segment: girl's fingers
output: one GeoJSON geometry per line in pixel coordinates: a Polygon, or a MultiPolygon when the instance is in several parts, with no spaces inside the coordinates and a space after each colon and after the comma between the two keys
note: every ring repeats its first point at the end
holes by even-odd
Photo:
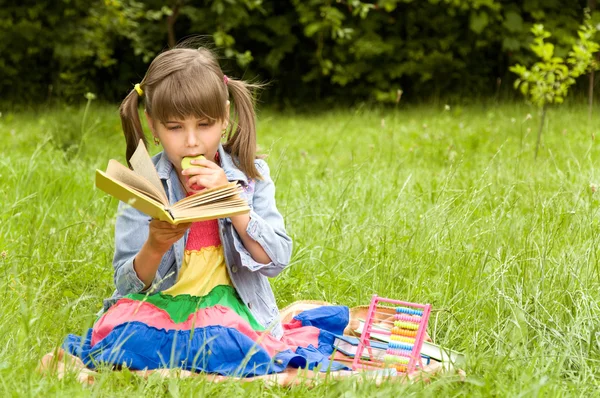
{"type": "Polygon", "coordinates": [[[191,188],[196,185],[197,186],[207,188],[211,188],[216,185],[215,183],[216,179],[211,175],[198,175],[190,178],[187,182],[187,187],[191,188]]]}
{"type": "Polygon", "coordinates": [[[156,223],[151,223],[151,228],[153,228],[159,230],[171,231],[176,228],[179,228],[179,226],[163,221],[156,220],[156,223]]]}
{"type": "Polygon", "coordinates": [[[182,237],[187,229],[191,226],[191,223],[187,223],[176,225],[171,224],[165,221],[161,221],[156,219],[152,219],[150,223],[150,234],[153,241],[161,245],[166,245],[170,246],[182,237]]]}
{"type": "Polygon", "coordinates": [[[170,223],[156,219],[152,218],[154,219],[151,219],[150,226],[153,227],[163,227],[163,228],[168,226],[171,225],[170,223]]]}
{"type": "Polygon", "coordinates": [[[220,166],[213,162],[209,160],[205,159],[197,159],[191,161],[191,164],[210,169],[220,169],[220,166]]]}
{"type": "Polygon", "coordinates": [[[168,240],[179,239],[184,234],[186,229],[178,229],[180,228],[169,231],[160,231],[157,235],[158,240],[163,241],[168,240]]]}
{"type": "Polygon", "coordinates": [[[182,175],[207,175],[214,174],[215,170],[214,169],[210,169],[206,167],[191,167],[187,169],[183,171],[182,170],[182,175]]]}
{"type": "Polygon", "coordinates": [[[191,223],[186,223],[177,225],[171,224],[165,221],[154,220],[157,222],[151,222],[151,229],[152,229],[161,233],[174,234],[185,232],[191,225],[191,223]]]}

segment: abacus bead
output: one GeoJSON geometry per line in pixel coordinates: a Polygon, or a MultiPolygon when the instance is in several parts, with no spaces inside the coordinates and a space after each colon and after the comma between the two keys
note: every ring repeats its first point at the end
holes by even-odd
{"type": "Polygon", "coordinates": [[[403,313],[417,315],[421,316],[423,312],[421,310],[417,310],[403,307],[397,307],[396,310],[397,313],[403,313]]]}
{"type": "Polygon", "coordinates": [[[417,332],[418,331],[404,330],[406,329],[402,330],[401,328],[400,332],[396,333],[405,336],[412,337],[416,336],[417,332]]]}
{"type": "Polygon", "coordinates": [[[386,354],[384,357],[384,362],[387,363],[391,363],[395,362],[393,360],[394,356],[390,354],[386,354]]]}
{"type": "Polygon", "coordinates": [[[398,354],[396,354],[402,356],[406,357],[410,357],[412,355],[412,351],[406,350],[400,350],[398,354]]]}
{"type": "Polygon", "coordinates": [[[404,336],[396,335],[391,335],[391,340],[395,341],[408,343],[410,344],[414,344],[415,340],[416,339],[404,336]]]}
{"type": "Polygon", "coordinates": [[[404,357],[397,357],[395,362],[398,363],[407,364],[409,363],[409,359],[404,357]]]}
{"type": "Polygon", "coordinates": [[[395,321],[394,324],[394,326],[401,328],[414,330],[418,329],[418,324],[414,323],[399,321],[395,321]]]}
{"type": "Polygon", "coordinates": [[[399,314],[395,314],[393,318],[397,321],[404,321],[414,323],[420,323],[421,319],[420,317],[405,315],[399,314]]]}
{"type": "Polygon", "coordinates": [[[413,346],[414,345],[398,342],[390,342],[389,346],[393,348],[399,349],[412,350],[413,346]]]}

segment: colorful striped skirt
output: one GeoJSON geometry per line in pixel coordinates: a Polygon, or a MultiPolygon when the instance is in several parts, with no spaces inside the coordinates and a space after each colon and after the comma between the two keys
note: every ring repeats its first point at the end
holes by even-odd
{"type": "Polygon", "coordinates": [[[198,297],[187,295],[172,296],[160,293],[151,295],[131,294],[121,299],[99,318],[94,325],[84,336],[70,335],[64,341],[63,348],[68,352],[81,358],[88,367],[94,369],[100,366],[127,367],[134,370],[174,368],[232,376],[256,376],[285,371],[286,367],[317,369],[324,371],[348,369],[343,364],[330,360],[335,335],[341,335],[349,320],[349,309],[344,306],[324,306],[305,311],[295,316],[292,321],[284,325],[284,334],[281,340],[276,339],[256,320],[231,286],[220,285],[213,288],[206,296],[198,297]]]}

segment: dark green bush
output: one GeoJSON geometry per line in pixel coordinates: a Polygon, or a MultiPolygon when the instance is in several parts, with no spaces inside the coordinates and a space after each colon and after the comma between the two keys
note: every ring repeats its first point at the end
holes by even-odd
{"type": "MultiPolygon", "coordinates": [[[[510,87],[508,68],[512,64],[529,62],[530,26],[541,21],[555,38],[558,55],[568,51],[588,0],[377,0],[368,2],[357,0],[204,0],[137,1],[129,0],[88,0],[34,1],[28,0],[0,7],[0,90],[3,100],[40,101],[58,97],[63,100],[82,100],[86,91],[96,92],[103,100],[118,100],[140,79],[152,57],[174,42],[193,35],[206,35],[209,43],[220,50],[226,70],[233,76],[273,82],[263,99],[283,104],[329,99],[347,99],[395,102],[401,89],[404,98],[413,101],[439,96],[494,96],[500,88],[510,87]]],[[[595,24],[600,20],[598,13],[591,13],[595,24]]]]}

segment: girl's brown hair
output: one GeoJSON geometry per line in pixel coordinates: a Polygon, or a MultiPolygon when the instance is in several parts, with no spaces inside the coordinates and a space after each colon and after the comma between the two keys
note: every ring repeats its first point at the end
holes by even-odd
{"type": "MultiPolygon", "coordinates": [[[[236,161],[238,167],[250,178],[261,178],[254,164],[256,156],[256,119],[253,96],[251,90],[261,86],[225,77],[214,54],[208,49],[202,47],[197,49],[187,48],[176,48],[163,52],[154,59],[140,84],[143,94],[146,110],[152,118],[163,122],[173,118],[183,119],[190,116],[208,119],[214,123],[226,119],[226,101],[231,98],[232,107],[231,114],[226,133],[226,141],[222,146],[236,161]]],[[[126,158],[130,159],[141,138],[147,147],[147,141],[143,131],[138,110],[140,94],[133,88],[120,105],[121,121],[127,145],[126,158]]]]}

